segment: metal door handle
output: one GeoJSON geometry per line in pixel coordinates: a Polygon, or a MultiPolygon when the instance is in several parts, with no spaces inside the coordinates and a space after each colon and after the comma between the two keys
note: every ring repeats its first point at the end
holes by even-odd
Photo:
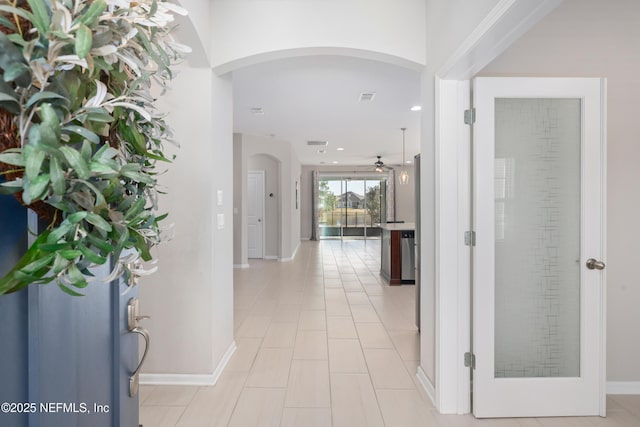
{"type": "Polygon", "coordinates": [[[586,261],[586,265],[588,269],[592,270],[596,269],[597,270],[604,270],[606,266],[606,264],[593,258],[591,258],[586,261]]]}
{"type": "Polygon", "coordinates": [[[139,315],[139,300],[136,298],[131,298],[128,303],[127,307],[128,325],[128,330],[132,333],[141,335],[145,341],[145,346],[142,358],[140,360],[136,368],[130,377],[129,388],[130,396],[133,397],[137,394],[139,387],[139,375],[149,350],[150,344],[150,336],[148,331],[144,328],[140,326],[138,322],[141,320],[150,318],[150,316],[143,316],[139,315]]]}
{"type": "Polygon", "coordinates": [[[137,367],[133,373],[130,377],[129,387],[130,395],[132,398],[137,394],[139,386],[139,377],[140,371],[145,360],[149,349],[150,343],[150,338],[149,334],[147,330],[141,327],[137,327],[130,332],[135,333],[142,335],[145,340],[145,348],[141,359],[137,367]]]}

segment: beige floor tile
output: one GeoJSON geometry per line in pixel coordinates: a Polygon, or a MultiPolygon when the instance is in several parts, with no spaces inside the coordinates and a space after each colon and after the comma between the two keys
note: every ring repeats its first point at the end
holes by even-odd
{"type": "Polygon", "coordinates": [[[156,386],[150,385],[140,385],[139,388],[139,405],[143,405],[148,397],[149,397],[154,390],[155,390],[156,386]]]}
{"type": "Polygon", "coordinates": [[[277,303],[274,301],[266,301],[259,304],[255,304],[251,310],[250,314],[251,316],[266,317],[271,317],[276,313],[277,303]]]}
{"type": "Polygon", "coordinates": [[[288,348],[261,348],[257,354],[256,359],[247,379],[246,387],[287,387],[289,372],[292,358],[293,350],[288,348]]]}
{"type": "Polygon", "coordinates": [[[139,423],[144,426],[163,427],[174,427],[185,409],[183,406],[141,406],[139,413],[139,423]]]}
{"type": "Polygon", "coordinates": [[[415,331],[406,331],[390,330],[389,335],[402,359],[405,360],[420,360],[420,336],[417,330],[415,331]]]}
{"type": "Polygon", "coordinates": [[[236,406],[228,425],[231,427],[250,427],[254,426],[269,427],[278,427],[280,424],[283,408],[286,389],[260,388],[245,388],[242,392],[236,406]]]}
{"type": "Polygon", "coordinates": [[[280,427],[331,427],[331,410],[328,408],[286,408],[285,406],[283,413],[280,427]]]}
{"type": "Polygon", "coordinates": [[[377,314],[374,309],[370,304],[368,305],[363,304],[359,305],[351,305],[351,312],[355,323],[379,323],[380,321],[377,314]]]}
{"type": "Polygon", "coordinates": [[[279,304],[282,305],[297,304],[301,304],[302,302],[303,296],[303,292],[285,292],[280,296],[279,300],[279,304]]]}
{"type": "Polygon", "coordinates": [[[262,342],[262,348],[293,348],[297,330],[297,323],[291,322],[284,323],[272,322],[269,327],[262,342]]]}
{"type": "Polygon", "coordinates": [[[368,295],[364,292],[347,292],[346,294],[349,304],[352,305],[370,304],[368,295]]]}
{"type": "Polygon", "coordinates": [[[341,300],[337,300],[327,299],[326,302],[326,312],[327,316],[350,316],[351,314],[350,307],[345,297],[341,300]]]}
{"type": "Polygon", "coordinates": [[[299,330],[326,330],[326,316],[325,311],[317,310],[303,310],[300,314],[300,318],[298,326],[299,330]]]}
{"type": "Polygon", "coordinates": [[[422,427],[429,424],[428,420],[431,419],[430,407],[425,404],[416,390],[384,390],[376,389],[379,404],[386,427],[422,427]]]}
{"type": "Polygon", "coordinates": [[[415,387],[412,379],[409,375],[404,364],[395,349],[365,349],[364,352],[366,360],[372,379],[373,384],[376,389],[414,389],[415,387]]]}
{"type": "Polygon", "coordinates": [[[328,339],[329,355],[330,372],[334,373],[364,373],[368,372],[366,363],[360,345],[359,340],[355,339],[328,339]]]}
{"type": "Polygon", "coordinates": [[[369,375],[363,374],[337,374],[331,373],[331,399],[333,426],[336,427],[367,427],[384,426],[376,397],[369,375]]]}
{"type": "Polygon", "coordinates": [[[352,339],[356,339],[358,338],[352,317],[350,316],[327,316],[327,328],[328,338],[352,339]]]}
{"type": "Polygon", "coordinates": [[[285,401],[285,407],[298,407],[302,408],[325,407],[330,407],[330,394],[328,360],[293,360],[291,366],[285,401]]]}
{"type": "Polygon", "coordinates": [[[305,295],[302,300],[302,310],[325,310],[325,303],[324,294],[319,295],[305,295]]]}
{"type": "Polygon", "coordinates": [[[155,386],[154,390],[148,396],[145,401],[145,406],[187,406],[191,401],[198,390],[198,386],[168,386],[162,385],[160,386],[155,386]]]}
{"type": "Polygon", "coordinates": [[[236,338],[235,341],[237,348],[226,367],[225,368],[225,372],[249,372],[253,364],[257,353],[260,347],[262,340],[261,338],[236,338]]]}
{"type": "Polygon", "coordinates": [[[364,292],[364,288],[362,286],[359,281],[355,281],[351,282],[343,282],[343,287],[346,292],[364,292]]]}
{"type": "Polygon", "coordinates": [[[224,373],[219,379],[215,386],[211,387],[201,387],[196,394],[193,399],[180,418],[177,427],[195,427],[226,426],[242,391],[247,377],[247,373],[224,373]]]}
{"type": "Polygon", "coordinates": [[[381,286],[387,286],[389,285],[372,284],[366,285],[368,284],[363,283],[363,287],[365,291],[369,296],[382,295],[384,294],[384,290],[381,286]]]}
{"type": "Polygon", "coordinates": [[[235,336],[241,338],[262,338],[265,334],[271,321],[271,316],[253,316],[251,315],[247,317],[238,330],[235,336]]]}
{"type": "Polygon", "coordinates": [[[300,330],[297,334],[294,350],[293,359],[313,359],[328,360],[327,333],[324,331],[304,331],[300,330]]]}
{"type": "Polygon", "coordinates": [[[282,305],[278,305],[275,313],[273,317],[272,321],[277,322],[298,322],[300,315],[300,305],[294,304],[286,304],[282,305]]]}
{"type": "Polygon", "coordinates": [[[394,348],[393,342],[391,341],[385,328],[379,323],[356,323],[356,328],[361,344],[363,348],[394,348]]]}
{"type": "MultiPolygon", "coordinates": [[[[640,395],[610,395],[608,400],[614,402],[622,407],[631,413],[636,417],[640,419],[640,395]]],[[[640,422],[637,424],[640,425],[640,422]]]]}

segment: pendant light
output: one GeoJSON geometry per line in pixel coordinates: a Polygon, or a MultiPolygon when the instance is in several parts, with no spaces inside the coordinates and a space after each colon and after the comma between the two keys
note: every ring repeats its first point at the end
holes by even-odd
{"type": "Polygon", "coordinates": [[[400,184],[404,185],[408,183],[409,179],[409,176],[405,168],[405,134],[406,128],[401,128],[402,132],[402,155],[403,153],[402,162],[402,169],[399,176],[399,180],[400,184]]]}

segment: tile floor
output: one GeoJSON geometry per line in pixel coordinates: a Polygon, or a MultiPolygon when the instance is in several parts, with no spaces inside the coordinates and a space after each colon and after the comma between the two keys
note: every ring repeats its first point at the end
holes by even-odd
{"type": "Polygon", "coordinates": [[[252,260],[250,269],[235,271],[235,340],[238,348],[216,385],[212,387],[160,386],[140,386],[140,421],[146,427],[181,426],[203,427],[210,426],[289,426],[293,427],[358,426],[447,426],[456,427],[477,426],[640,426],[640,396],[608,396],[608,417],[477,420],[470,416],[446,416],[438,414],[418,384],[415,375],[419,359],[419,338],[414,322],[414,286],[388,287],[379,278],[379,241],[354,241],[303,242],[294,261],[286,263],[252,260]]]}

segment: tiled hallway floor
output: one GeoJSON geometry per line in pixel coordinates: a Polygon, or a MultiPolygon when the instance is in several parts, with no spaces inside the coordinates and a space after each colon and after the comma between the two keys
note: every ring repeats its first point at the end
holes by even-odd
{"type": "Polygon", "coordinates": [[[414,322],[414,286],[389,287],[379,277],[380,242],[344,241],[303,242],[294,262],[252,261],[250,269],[235,271],[235,340],[238,348],[215,387],[161,386],[141,386],[140,419],[144,427],[179,426],[290,426],[294,427],[315,426],[396,426],[400,427],[423,426],[640,426],[640,396],[610,396],[608,400],[608,417],[477,420],[470,416],[444,416],[437,413],[417,382],[415,374],[419,361],[419,337],[414,322]]]}

